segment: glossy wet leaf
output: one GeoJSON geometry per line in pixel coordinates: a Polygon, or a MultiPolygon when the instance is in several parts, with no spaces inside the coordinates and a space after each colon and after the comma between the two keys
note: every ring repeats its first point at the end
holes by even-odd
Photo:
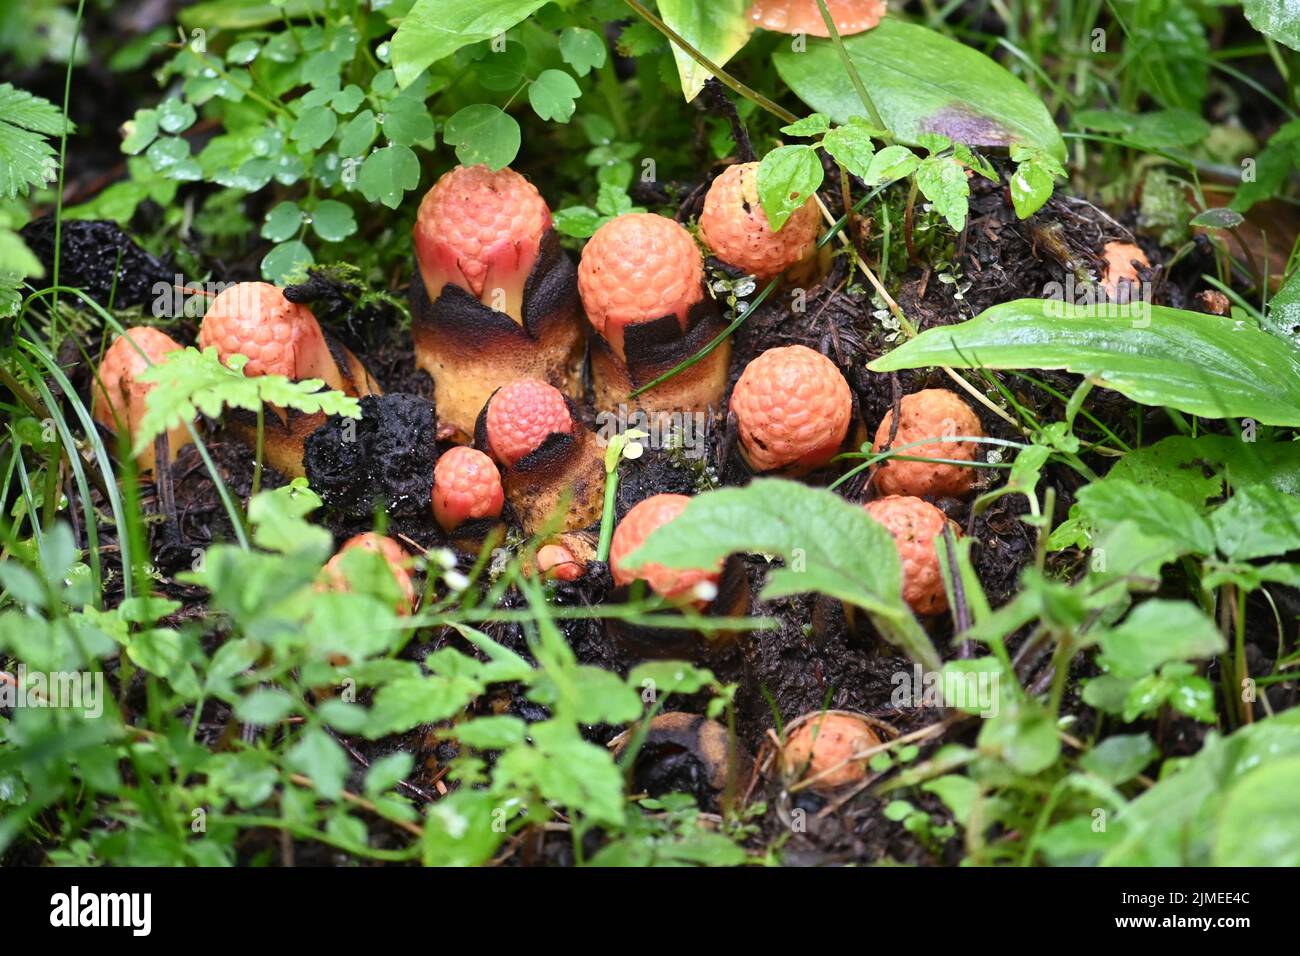
{"type": "Polygon", "coordinates": [[[458,160],[464,165],[485,164],[495,171],[511,164],[517,154],[521,143],[520,127],[515,119],[497,107],[487,104],[475,104],[462,109],[448,119],[443,132],[444,139],[455,148],[458,160]]]}
{"type": "Polygon", "coordinates": [[[778,231],[794,212],[809,201],[822,182],[824,171],[815,149],[807,145],[780,146],[768,153],[760,163],[756,177],[756,185],[760,201],[771,228],[778,231]]]}
{"type": "MultiPolygon", "coordinates": [[[[882,119],[898,140],[915,145],[925,132],[937,132],[966,145],[1007,146],[1016,141],[1040,147],[1060,159],[1065,159],[1065,144],[1043,102],[1020,80],[977,50],[925,27],[888,16],[874,29],[842,40],[882,119]]],[[[866,116],[861,101],[830,40],[810,39],[803,53],[781,46],[772,56],[783,81],[811,108],[842,124],[852,116],[866,116]]]]}
{"type": "Polygon", "coordinates": [[[492,38],[510,29],[544,5],[547,0],[479,0],[463,3],[440,0],[417,0],[400,23],[390,45],[391,61],[398,85],[405,87],[414,81],[425,68],[467,45],[492,38]]]}
{"type": "MultiPolygon", "coordinates": [[[[722,67],[744,46],[753,29],[747,15],[750,0],[710,0],[704,3],[697,0],[658,0],[659,14],[667,25],[717,66],[722,67]]],[[[711,74],[676,44],[671,45],[686,101],[694,100],[711,74]]]]}
{"type": "Polygon", "coordinates": [[[1300,353],[1248,321],[1156,306],[1077,306],[1050,299],[1022,299],[994,306],[968,322],[930,329],[869,365],[874,372],[936,366],[1005,369],[1059,368],[1094,377],[1099,383],[1143,404],[1170,407],[1206,418],[1249,418],[1268,425],[1300,425],[1300,353]]]}
{"type": "Polygon", "coordinates": [[[362,164],[357,177],[357,186],[367,200],[380,202],[391,209],[396,209],[407,191],[414,189],[419,185],[420,168],[418,159],[408,146],[393,145],[373,151],[362,164]]]}

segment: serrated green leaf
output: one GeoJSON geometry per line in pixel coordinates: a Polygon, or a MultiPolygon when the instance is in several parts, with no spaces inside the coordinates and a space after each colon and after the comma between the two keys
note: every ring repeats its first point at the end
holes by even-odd
{"type": "Polygon", "coordinates": [[[968,210],[969,184],[965,168],[953,158],[931,156],[922,161],[916,172],[916,182],[922,194],[932,203],[954,231],[960,232],[964,229],[968,210]]]}
{"type": "Polygon", "coordinates": [[[824,149],[851,174],[866,179],[875,151],[871,136],[864,127],[851,124],[834,128],[825,134],[821,142],[824,149]]]}
{"type": "Polygon", "coordinates": [[[756,184],[760,201],[770,226],[775,231],[780,229],[794,212],[810,200],[822,183],[824,172],[814,147],[807,145],[780,146],[768,153],[760,163],[756,177],[756,184]]]}
{"type": "Polygon", "coordinates": [[[864,179],[868,185],[884,185],[911,175],[921,163],[920,158],[905,146],[894,145],[885,147],[872,158],[864,179]]]}
{"type": "Polygon", "coordinates": [[[1209,658],[1226,649],[1224,637],[1205,613],[1189,602],[1152,599],[1139,604],[1118,626],[1101,631],[1098,641],[1102,651],[1099,661],[1112,674],[1118,677],[1132,679],[1147,676],[1167,663],[1209,658]]]}

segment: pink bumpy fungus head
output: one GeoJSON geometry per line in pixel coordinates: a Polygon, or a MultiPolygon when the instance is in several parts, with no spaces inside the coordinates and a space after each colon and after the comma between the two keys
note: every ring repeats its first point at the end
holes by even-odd
{"type": "MultiPolygon", "coordinates": [[[[829,37],[828,31],[817,0],[754,0],[749,11],[749,18],[755,25],[767,30],[789,34],[802,33],[809,36],[829,37]]],[[[840,36],[849,36],[875,27],[887,12],[886,0],[826,0],[826,5],[840,36]]]]}
{"type": "Polygon", "coordinates": [[[706,196],[700,222],[701,237],[720,260],[755,276],[759,282],[765,282],[814,254],[820,225],[820,212],[811,198],[791,215],[779,231],[772,231],[759,200],[756,183],[757,162],[732,165],[713,181],[706,196]]]}
{"type": "Polygon", "coordinates": [[[624,335],[626,327],[672,315],[686,331],[689,311],[703,297],[703,258],[688,230],[672,220],[649,213],[627,213],[603,224],[584,247],[578,270],[578,284],[583,305],[590,322],[620,358],[624,358],[624,335]]]}
{"type": "Polygon", "coordinates": [[[486,418],[486,431],[489,450],[494,458],[507,468],[537,449],[551,433],[571,434],[575,427],[572,415],[563,395],[558,389],[538,379],[521,379],[501,388],[489,399],[486,418]]]}
{"type": "Polygon", "coordinates": [[[817,791],[829,791],[865,780],[869,757],[854,757],[882,743],[870,725],[860,718],[846,714],[824,713],[812,717],[792,731],[782,753],[782,761],[786,773],[811,780],[810,788],[817,791]]]}
{"type": "Polygon", "coordinates": [[[409,614],[413,609],[416,595],[414,586],[408,569],[409,555],[394,539],[372,532],[366,532],[350,538],[326,564],[322,576],[325,583],[331,590],[345,591],[349,588],[342,569],[343,556],[351,550],[362,549],[379,554],[385,559],[398,585],[402,596],[397,605],[398,613],[409,614]]]}
{"type": "Polygon", "coordinates": [[[626,560],[656,530],[677,518],[690,502],[689,496],[678,494],[657,494],[641,501],[628,511],[613,533],[610,551],[610,565],[615,585],[624,586],[643,579],[655,593],[670,600],[696,599],[692,602],[701,607],[709,603],[698,595],[697,587],[711,585],[713,594],[720,578],[721,564],[713,569],[672,569],[656,563],[647,563],[634,568],[627,566],[626,560]]]}
{"type": "MultiPolygon", "coordinates": [[[[974,462],[978,447],[975,442],[953,440],[965,437],[983,438],[984,434],[978,418],[967,404],[953,392],[945,389],[926,389],[904,396],[900,404],[900,422],[891,447],[899,450],[900,455],[974,462]],[[941,439],[935,442],[908,448],[902,447],[929,438],[941,439]]],[[[959,497],[968,493],[976,483],[978,473],[976,467],[890,459],[881,465],[873,477],[877,489],[884,495],[943,496],[959,497]]],[[[893,414],[891,409],[877,429],[873,445],[873,452],[881,452],[889,441],[893,414]]]]}
{"type": "MultiPolygon", "coordinates": [[[[118,435],[120,427],[125,430],[128,448],[134,440],[147,407],[147,397],[154,385],[137,380],[137,376],[152,364],[160,363],[169,353],[180,350],[181,346],[160,330],[150,327],[132,327],[116,338],[106,351],[98,371],[98,382],[92,389],[92,412],[94,419],[118,435]]],[[[168,430],[170,458],[174,458],[181,447],[190,442],[188,430],[182,426],[168,430]]],[[[154,451],[152,446],[140,455],[140,465],[147,471],[156,465],[154,451]]]]}
{"type": "Polygon", "coordinates": [[[435,466],[432,499],[433,512],[440,526],[449,531],[468,520],[499,517],[504,503],[504,492],[496,464],[483,452],[464,446],[456,446],[442,455],[435,466]]]}
{"type": "Polygon", "coordinates": [[[870,501],[864,506],[869,515],[884,526],[893,537],[902,565],[902,597],[916,614],[926,616],[942,613],[949,608],[939,560],[934,540],[949,522],[943,512],[933,505],[918,498],[907,496],[890,496],[870,501]]]}
{"type": "Polygon", "coordinates": [[[413,234],[417,259],[430,301],[435,300],[448,282],[471,293],[485,304],[521,322],[524,287],[538,254],[542,238],[551,225],[551,212],[535,187],[521,175],[506,167],[494,172],[482,164],[470,167],[458,166],[442,176],[421,201],[413,234]]]}
{"type": "Polygon", "coordinates": [[[804,345],[768,349],[748,364],[734,387],[729,406],[736,416],[741,443],[746,459],[755,470],[766,471],[789,466],[812,469],[826,463],[837,453],[847,434],[853,406],[849,386],[837,367],[826,357],[804,345]]]}
{"type": "Polygon", "coordinates": [[[569,582],[579,579],[586,571],[585,563],[575,557],[569,549],[561,545],[549,544],[539,548],[536,557],[537,570],[545,578],[569,582]]]}
{"type": "Polygon", "coordinates": [[[240,354],[249,358],[243,373],[250,377],[277,373],[295,380],[322,379],[332,389],[343,390],[344,384],[336,362],[330,352],[318,321],[308,307],[288,301],[279,287],[263,282],[245,282],[228,288],[215,297],[202,321],[198,342],[200,349],[215,347],[224,364],[232,355],[240,354]]]}

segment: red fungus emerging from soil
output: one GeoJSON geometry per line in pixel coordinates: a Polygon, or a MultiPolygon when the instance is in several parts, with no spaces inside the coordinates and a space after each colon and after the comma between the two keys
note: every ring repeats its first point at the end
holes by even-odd
{"type": "Polygon", "coordinates": [[[536,555],[537,570],[543,577],[568,582],[575,581],[582,577],[586,570],[585,563],[573,555],[571,551],[562,545],[550,544],[541,546],[536,555]]]}
{"type": "Polygon", "coordinates": [[[673,315],[685,332],[689,311],[703,296],[703,259],[689,231],[674,221],[655,214],[629,212],[606,223],[597,230],[584,248],[578,270],[579,292],[589,321],[620,358],[624,358],[624,334],[626,327],[673,315]]]}
{"type": "Polygon", "coordinates": [[[345,390],[345,384],[319,324],[309,308],[286,299],[281,289],[265,282],[245,282],[228,288],[215,297],[202,321],[198,340],[199,348],[215,347],[223,363],[237,353],[249,358],[243,372],[250,377],[271,374],[283,375],[295,380],[322,379],[330,389],[345,390]]]}
{"type": "MultiPolygon", "coordinates": [[[[1121,286],[1130,285],[1136,288],[1140,281],[1139,268],[1150,268],[1150,262],[1141,248],[1134,244],[1111,241],[1105,244],[1103,252],[1106,263],[1102,284],[1110,300],[1119,301],[1124,290],[1121,286]]],[[[1122,297],[1128,302],[1135,288],[1122,297]]]]}
{"type": "Polygon", "coordinates": [[[678,517],[690,502],[690,496],[678,494],[656,494],[637,503],[620,521],[613,534],[610,551],[610,568],[616,585],[625,586],[638,579],[644,580],[655,593],[670,600],[697,599],[693,602],[701,608],[711,601],[721,574],[721,563],[715,569],[672,569],[656,563],[646,563],[635,568],[627,567],[626,559],[645,542],[651,533],[678,517]],[[703,585],[707,600],[696,589],[703,585]]]}
{"type": "Polygon", "coordinates": [[[504,492],[496,464],[483,452],[464,446],[456,446],[442,455],[435,466],[432,505],[435,518],[444,530],[450,531],[468,520],[499,517],[504,503],[504,492]]]}
{"type": "Polygon", "coordinates": [[[821,218],[816,204],[810,199],[792,214],[779,231],[773,233],[759,200],[756,182],[757,162],[732,165],[713,181],[706,196],[699,223],[701,237],[718,259],[755,276],[759,282],[766,282],[786,269],[807,259],[815,253],[821,218]]]}
{"type": "Polygon", "coordinates": [[[492,171],[482,164],[468,167],[458,166],[443,175],[421,200],[413,235],[417,258],[430,302],[434,301],[448,282],[466,290],[490,307],[506,313],[521,324],[524,287],[536,259],[542,238],[552,223],[549,207],[529,180],[509,168],[492,171]]]}
{"type": "Polygon", "coordinates": [[[402,595],[397,605],[398,614],[410,614],[414,607],[416,592],[407,566],[410,559],[406,551],[394,539],[372,532],[366,532],[350,538],[326,564],[322,572],[322,580],[329,590],[348,591],[348,585],[342,566],[344,554],[355,549],[362,549],[379,554],[384,558],[393,574],[402,595]]]}
{"type": "Polygon", "coordinates": [[[551,433],[570,434],[576,426],[562,392],[539,379],[522,379],[501,388],[488,401],[486,421],[486,431],[489,450],[494,458],[504,466],[509,467],[538,448],[551,433]]]}
{"type": "MultiPolygon", "coordinates": [[[[817,0],[755,0],[749,11],[749,18],[756,25],[766,30],[790,34],[801,33],[811,36],[829,37],[828,31],[817,0]]],[[[826,5],[840,35],[847,36],[866,31],[876,26],[887,12],[886,0],[826,0],[826,5]]]]}
{"type": "Polygon", "coordinates": [[[853,408],[849,385],[832,361],[806,346],[796,345],[766,350],[747,365],[736,383],[729,405],[736,415],[742,450],[747,461],[755,470],[766,471],[789,466],[808,469],[823,465],[835,455],[846,437],[853,408]]]}
{"type": "MultiPolygon", "coordinates": [[[[154,385],[136,380],[137,376],[152,364],[160,363],[168,353],[180,350],[181,346],[163,332],[154,327],[131,327],[116,338],[106,352],[98,370],[98,381],[92,389],[92,412],[94,419],[121,437],[119,426],[126,431],[121,453],[126,454],[134,440],[147,406],[147,397],[154,385]]],[[[180,448],[191,442],[188,429],[182,426],[168,430],[169,458],[174,460],[180,448]]],[[[156,465],[154,445],[150,445],[139,457],[141,470],[152,471],[156,465]]]]}
{"type": "Polygon", "coordinates": [[[927,616],[945,612],[948,606],[939,559],[934,540],[949,522],[945,514],[933,505],[916,497],[892,495],[868,502],[864,507],[870,516],[885,527],[893,537],[902,565],[902,597],[917,615],[927,616]]]}
{"type": "Polygon", "coordinates": [[[791,732],[782,752],[782,765],[786,774],[804,779],[818,778],[809,784],[811,790],[826,792],[860,782],[866,778],[869,757],[851,758],[881,744],[880,738],[869,724],[861,718],[846,714],[828,712],[812,715],[791,732]]]}
{"type": "MultiPolygon", "coordinates": [[[[978,418],[968,405],[952,391],[941,389],[925,389],[903,397],[900,404],[900,423],[891,445],[900,455],[974,462],[977,451],[976,442],[952,440],[961,437],[983,437],[984,433],[978,418]],[[941,440],[904,449],[911,443],[932,438],[941,440]]],[[[877,471],[874,478],[877,489],[884,495],[943,496],[959,497],[968,493],[977,481],[977,468],[968,466],[888,459],[877,471]]],[[[891,409],[878,427],[873,444],[873,452],[880,453],[890,441],[893,413],[891,409]]]]}

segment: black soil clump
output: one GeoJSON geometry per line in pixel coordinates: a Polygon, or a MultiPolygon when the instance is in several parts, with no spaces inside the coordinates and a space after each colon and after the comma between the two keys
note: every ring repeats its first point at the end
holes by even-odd
{"type": "MultiPolygon", "coordinates": [[[[81,288],[100,305],[126,308],[149,304],[161,294],[156,288],[160,283],[165,287],[161,293],[171,298],[175,269],[146,252],[113,221],[67,220],[62,223],[58,244],[61,250],[59,284],[81,288]]],[[[23,239],[45,267],[47,275],[54,275],[56,225],[53,215],[32,221],[20,231],[23,239]]]]}
{"type": "Polygon", "coordinates": [[[335,417],[311,434],[304,443],[304,463],[311,486],[330,508],[346,516],[361,518],[373,516],[377,508],[395,517],[408,517],[429,510],[433,471],[437,458],[435,409],[431,400],[415,395],[392,393],[381,396],[368,396],[361,399],[361,420],[335,417]]]}

